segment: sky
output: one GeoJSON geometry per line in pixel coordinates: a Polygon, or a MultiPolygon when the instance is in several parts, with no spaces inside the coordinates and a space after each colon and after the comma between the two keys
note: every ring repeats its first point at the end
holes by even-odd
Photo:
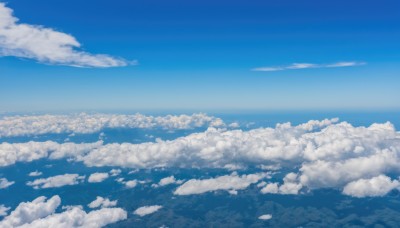
{"type": "Polygon", "coordinates": [[[226,1],[154,1],[126,1],[121,0],[107,1],[10,0],[0,1],[0,112],[62,111],[81,110],[194,110],[198,111],[227,110],[399,110],[400,84],[400,4],[399,0],[329,1],[312,0],[226,1]]]}

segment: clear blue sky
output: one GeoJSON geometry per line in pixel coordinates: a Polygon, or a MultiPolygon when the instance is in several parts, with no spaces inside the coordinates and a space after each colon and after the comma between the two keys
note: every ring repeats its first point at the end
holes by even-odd
{"type": "Polygon", "coordinates": [[[8,0],[5,5],[13,10],[20,23],[39,25],[72,35],[82,44],[82,50],[96,54],[105,54],[138,61],[138,65],[107,68],[81,68],[40,63],[34,59],[9,56],[0,58],[0,111],[124,110],[158,109],[233,110],[327,110],[362,109],[377,110],[400,109],[400,1],[396,0],[331,0],[308,0],[220,1],[154,0],[138,1],[118,0],[108,1],[100,0],[92,1],[72,0],[68,1],[50,0],[8,0]],[[277,71],[254,71],[253,68],[290,66],[295,63],[310,63],[324,66],[337,62],[354,62],[365,63],[349,67],[312,67],[307,69],[288,69],[277,71]]]}

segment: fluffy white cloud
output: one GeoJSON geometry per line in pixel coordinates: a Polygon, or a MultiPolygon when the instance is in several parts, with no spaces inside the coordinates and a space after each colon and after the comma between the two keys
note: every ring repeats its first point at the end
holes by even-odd
{"type": "Polygon", "coordinates": [[[31,186],[35,189],[48,188],[55,188],[64,186],[69,185],[74,185],[78,184],[84,180],[85,176],[80,176],[77,174],[62,174],[64,175],[59,175],[46,178],[42,178],[27,182],[27,186],[31,186]]]}
{"type": "Polygon", "coordinates": [[[302,159],[304,155],[304,149],[307,145],[307,139],[302,139],[308,134],[313,134],[315,130],[333,123],[338,120],[313,121],[294,127],[288,123],[284,124],[278,124],[276,128],[261,128],[248,131],[236,130],[227,131],[222,129],[209,128],[207,131],[193,134],[170,141],[157,140],[157,142],[153,142],[138,144],[124,143],[120,144],[114,143],[105,145],[95,149],[79,160],[90,166],[117,166],[135,168],[176,167],[185,167],[189,168],[198,167],[213,167],[217,168],[230,167],[234,165],[241,167],[251,164],[255,164],[276,163],[282,161],[298,161],[302,159]]]}
{"type": "Polygon", "coordinates": [[[91,114],[82,113],[71,115],[48,115],[26,116],[7,116],[0,119],[0,137],[7,137],[27,135],[37,135],[51,133],[91,133],[98,132],[105,128],[161,128],[170,130],[181,129],[189,129],[198,127],[211,126],[216,127],[225,125],[222,120],[202,113],[190,115],[186,115],[146,116],[141,114],[129,115],[105,114],[91,114]]]}
{"type": "Polygon", "coordinates": [[[164,186],[172,184],[179,184],[183,183],[183,180],[177,180],[174,176],[170,176],[168,177],[162,178],[159,182],[158,184],[154,184],[151,186],[156,187],[164,186]]]}
{"type": "Polygon", "coordinates": [[[163,207],[159,205],[153,205],[151,206],[144,206],[139,208],[134,211],[134,214],[138,215],[142,217],[147,215],[150,214],[154,213],[163,207]]]}
{"type": "Polygon", "coordinates": [[[51,159],[69,158],[76,161],[81,161],[88,166],[115,166],[131,168],[148,168],[167,167],[190,168],[227,168],[238,167],[285,168],[293,168],[295,179],[276,183],[270,183],[262,192],[267,193],[294,194],[307,190],[318,188],[334,188],[342,191],[348,183],[362,179],[368,179],[381,175],[400,175],[400,135],[391,123],[375,124],[367,127],[361,126],[355,127],[346,122],[337,122],[337,119],[318,121],[312,120],[294,127],[289,123],[277,124],[275,128],[260,128],[247,131],[210,128],[203,132],[192,134],[172,140],[151,142],[138,144],[126,143],[113,143],[104,145],[101,141],[90,144],[78,144],[68,143],[60,144],[52,142],[33,142],[18,144],[12,144],[4,143],[0,144],[0,165],[4,166],[19,161],[27,161],[47,157],[51,159]]]}
{"type": "Polygon", "coordinates": [[[4,189],[7,188],[15,183],[14,181],[8,181],[7,178],[0,178],[0,189],[4,189]]]}
{"type": "Polygon", "coordinates": [[[120,208],[104,208],[87,213],[79,206],[73,206],[67,207],[67,210],[60,213],[54,213],[61,203],[61,200],[59,196],[54,196],[46,201],[46,197],[42,196],[30,202],[24,202],[19,204],[16,209],[12,212],[0,222],[0,227],[8,228],[17,227],[25,227],[29,228],[44,227],[88,227],[99,228],[107,225],[127,218],[127,212],[120,208]]]}
{"type": "Polygon", "coordinates": [[[270,183],[265,185],[261,190],[262,193],[267,194],[265,193],[278,194],[298,194],[302,187],[303,187],[301,183],[299,183],[298,179],[298,175],[294,173],[288,173],[285,177],[284,176],[283,183],[280,187],[278,183],[270,183]]]}
{"type": "Polygon", "coordinates": [[[0,205],[0,217],[6,216],[8,211],[12,208],[8,207],[7,207],[3,205],[0,205]]]}
{"type": "Polygon", "coordinates": [[[28,175],[32,177],[34,177],[42,175],[42,172],[36,171],[32,171],[34,172],[30,172],[28,175]]]}
{"type": "Polygon", "coordinates": [[[274,66],[254,68],[253,67],[252,71],[258,71],[269,72],[273,71],[294,70],[299,69],[320,68],[329,68],[346,67],[359,66],[367,64],[364,62],[356,62],[352,61],[350,62],[339,62],[328,64],[324,64],[304,63],[294,63],[290,65],[284,66],[274,66]]]}
{"type": "Polygon", "coordinates": [[[113,176],[117,176],[122,172],[121,169],[113,169],[110,171],[110,175],[113,176]]]}
{"type": "Polygon", "coordinates": [[[260,220],[269,220],[273,217],[272,216],[271,214],[265,214],[258,217],[260,220]]]}
{"type": "Polygon", "coordinates": [[[79,144],[71,143],[65,143],[61,144],[54,142],[50,141],[42,142],[31,142],[33,141],[25,143],[13,143],[13,144],[4,142],[0,144],[0,166],[6,166],[14,164],[17,162],[30,162],[37,159],[46,158],[55,159],[64,158],[72,156],[75,157],[91,150],[102,145],[101,141],[94,143],[83,143],[79,144]]]}
{"type": "Polygon", "coordinates": [[[104,197],[97,196],[95,200],[88,204],[88,207],[91,208],[96,208],[100,207],[103,208],[112,207],[116,206],[117,202],[117,200],[111,201],[107,198],[102,198],[104,197]]]}
{"type": "Polygon", "coordinates": [[[176,195],[184,195],[201,194],[207,192],[221,190],[229,191],[234,190],[241,190],[246,188],[250,185],[256,183],[260,180],[266,177],[266,174],[261,173],[259,174],[252,174],[239,176],[235,172],[230,175],[220,176],[215,178],[199,180],[200,179],[192,179],[186,182],[177,188],[174,193],[176,195]]]}
{"type": "Polygon", "coordinates": [[[123,182],[127,188],[132,188],[136,187],[137,183],[137,181],[135,180],[131,180],[129,181],[123,182]]]}
{"type": "Polygon", "coordinates": [[[109,177],[109,174],[107,173],[94,173],[89,176],[88,181],[90,183],[98,183],[103,181],[109,177]]]}
{"type": "Polygon", "coordinates": [[[384,175],[380,175],[369,179],[361,179],[348,183],[343,189],[343,194],[358,197],[370,197],[381,196],[385,195],[389,192],[400,187],[400,183],[397,179],[392,181],[390,177],[384,175]]]}
{"type": "Polygon", "coordinates": [[[130,63],[122,59],[113,57],[107,55],[99,54],[94,55],[80,50],[81,44],[72,36],[68,34],[56,31],[50,28],[46,28],[42,26],[18,23],[18,18],[13,16],[13,10],[7,7],[4,3],[0,3],[0,56],[13,56],[32,59],[42,63],[63,65],[79,67],[113,67],[124,66],[135,63],[134,62],[130,63]]]}

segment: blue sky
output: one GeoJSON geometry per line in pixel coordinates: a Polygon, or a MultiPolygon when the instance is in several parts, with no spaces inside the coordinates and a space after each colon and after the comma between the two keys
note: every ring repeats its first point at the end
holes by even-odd
{"type": "Polygon", "coordinates": [[[78,50],[93,54],[103,54],[139,63],[118,67],[93,67],[85,68],[61,65],[56,62],[44,62],[31,57],[6,56],[0,58],[0,111],[55,111],[78,110],[169,110],[188,109],[204,111],[217,110],[365,110],[377,110],[400,109],[399,97],[400,47],[400,2],[396,0],[367,1],[319,1],[315,0],[297,1],[180,1],[92,1],[8,0],[6,6],[14,11],[13,16],[19,19],[18,23],[38,25],[71,35],[83,46],[78,50]],[[254,71],[255,68],[284,68],[296,63],[317,64],[305,69],[287,69],[276,71],[254,71]],[[329,65],[352,61],[356,66],[340,67],[325,67],[329,65]]]}

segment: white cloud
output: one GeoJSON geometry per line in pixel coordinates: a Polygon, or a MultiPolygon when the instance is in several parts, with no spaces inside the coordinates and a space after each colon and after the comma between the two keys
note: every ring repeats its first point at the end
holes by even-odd
{"type": "Polygon", "coordinates": [[[272,216],[271,214],[265,214],[258,217],[260,220],[269,220],[273,217],[272,216]]]}
{"type": "Polygon", "coordinates": [[[31,142],[33,141],[25,143],[13,143],[13,144],[5,142],[0,144],[0,166],[6,166],[14,164],[17,162],[29,162],[43,158],[47,158],[50,154],[50,159],[55,159],[64,158],[72,156],[75,157],[79,155],[89,151],[94,148],[102,145],[101,141],[94,143],[83,143],[79,144],[71,143],[65,143],[61,144],[54,142],[50,141],[42,142],[31,142]]]}
{"type": "Polygon", "coordinates": [[[85,176],[80,176],[77,174],[62,174],[64,175],[59,175],[46,178],[42,178],[27,182],[27,186],[31,186],[35,189],[50,188],[56,188],[68,185],[74,185],[78,184],[84,180],[85,176]]]}
{"type": "Polygon", "coordinates": [[[52,115],[12,116],[0,117],[0,137],[9,137],[29,135],[36,135],[52,133],[77,133],[81,134],[98,132],[105,128],[161,128],[169,130],[184,129],[189,129],[199,127],[211,126],[216,127],[225,126],[221,119],[200,113],[199,114],[187,115],[146,116],[141,114],[128,115],[106,114],[91,114],[81,113],[70,115],[52,115]]]}
{"type": "Polygon", "coordinates": [[[117,200],[111,201],[107,198],[102,198],[104,197],[97,196],[95,200],[88,204],[88,207],[91,208],[96,208],[100,207],[103,208],[112,207],[116,206],[117,202],[117,200]]]}
{"type": "Polygon", "coordinates": [[[44,227],[84,227],[99,228],[107,225],[127,218],[127,212],[120,208],[104,208],[87,213],[83,211],[81,206],[73,206],[67,207],[67,210],[60,213],[55,213],[61,202],[60,197],[56,195],[46,201],[46,197],[42,196],[37,198],[31,202],[24,202],[19,204],[16,209],[12,212],[0,222],[0,227],[8,228],[17,227],[35,228],[44,227]]]}
{"type": "Polygon", "coordinates": [[[174,176],[170,176],[168,177],[162,178],[159,182],[158,184],[154,184],[151,186],[156,187],[164,186],[172,184],[179,184],[183,183],[183,180],[177,180],[174,176]]]}
{"type": "Polygon", "coordinates": [[[301,183],[299,183],[298,179],[298,175],[294,173],[289,173],[284,177],[283,182],[283,183],[280,187],[278,183],[270,183],[265,185],[260,191],[264,194],[270,193],[271,194],[298,194],[302,187],[303,187],[301,183]]]}
{"type": "Polygon", "coordinates": [[[367,64],[363,62],[356,62],[352,61],[350,62],[339,62],[328,64],[323,64],[303,63],[294,63],[290,65],[285,66],[271,67],[265,67],[253,68],[252,71],[260,71],[269,72],[276,71],[291,70],[300,69],[319,68],[331,68],[344,67],[359,66],[367,64]]]}
{"type": "Polygon", "coordinates": [[[234,123],[230,123],[228,126],[231,128],[239,128],[240,126],[238,122],[232,122],[234,123]]]}
{"type": "Polygon", "coordinates": [[[30,172],[28,175],[32,177],[34,177],[42,175],[42,172],[40,172],[36,170],[37,171],[30,172]]]}
{"type": "Polygon", "coordinates": [[[9,181],[5,178],[0,178],[0,189],[4,189],[7,188],[15,183],[14,181],[9,181]]]}
{"type": "Polygon", "coordinates": [[[117,176],[122,172],[121,169],[113,169],[110,171],[110,175],[113,176],[117,176]]]}
{"type": "Polygon", "coordinates": [[[13,16],[13,10],[7,7],[4,3],[0,3],[0,56],[13,56],[32,59],[42,63],[72,66],[77,67],[113,67],[126,66],[130,64],[134,64],[121,59],[102,54],[92,54],[79,50],[81,44],[71,35],[38,25],[34,25],[19,23],[19,19],[13,16]]]}
{"type": "Polygon", "coordinates": [[[222,190],[228,191],[235,190],[241,190],[246,188],[250,185],[256,183],[260,180],[266,177],[266,175],[261,173],[259,174],[252,174],[239,176],[235,172],[230,175],[220,176],[215,178],[199,180],[200,179],[192,179],[186,182],[177,188],[174,193],[176,195],[185,195],[200,194],[213,191],[222,190]]]}
{"type": "Polygon", "coordinates": [[[147,215],[150,214],[154,213],[163,207],[159,205],[153,205],[151,206],[144,206],[139,208],[134,211],[134,214],[138,215],[142,217],[147,215]]]}
{"type": "Polygon", "coordinates": [[[123,182],[127,188],[132,188],[136,187],[137,183],[137,181],[135,180],[131,180],[129,181],[123,182]]]}
{"type": "Polygon", "coordinates": [[[158,140],[157,142],[151,142],[138,144],[124,143],[120,144],[114,143],[108,144],[93,150],[89,153],[79,159],[89,166],[115,166],[135,168],[178,167],[185,167],[189,168],[200,167],[206,167],[219,168],[236,166],[234,167],[240,167],[252,164],[263,164],[267,162],[274,163],[284,160],[298,160],[302,158],[303,149],[308,141],[299,139],[305,134],[333,123],[338,120],[325,120],[323,121],[311,121],[305,124],[293,127],[288,123],[284,124],[278,124],[276,128],[261,128],[248,131],[236,130],[227,131],[223,129],[210,128],[204,132],[196,133],[169,141],[158,140]]]}
{"type": "Polygon", "coordinates": [[[389,176],[382,175],[368,179],[361,179],[348,183],[343,189],[343,194],[348,195],[355,197],[373,197],[386,195],[386,194],[394,189],[398,189],[400,186],[400,182],[397,180],[391,180],[389,176]]]}
{"type": "Polygon", "coordinates": [[[7,207],[2,204],[0,206],[0,217],[6,216],[8,211],[12,208],[8,207],[7,207]]]}
{"type": "Polygon", "coordinates": [[[400,175],[400,134],[391,123],[376,124],[367,127],[361,126],[355,127],[346,122],[340,122],[336,119],[318,121],[312,120],[294,127],[289,123],[277,124],[275,128],[260,128],[246,131],[209,128],[203,132],[192,134],[172,140],[159,140],[151,142],[137,144],[127,143],[113,143],[104,145],[101,141],[91,144],[80,144],[68,143],[60,144],[53,142],[31,142],[18,144],[0,143],[0,165],[4,166],[19,161],[29,161],[46,157],[53,159],[69,158],[76,161],[81,161],[88,166],[107,166],[145,169],[163,167],[192,168],[226,168],[239,167],[243,169],[247,167],[275,168],[294,168],[292,176],[297,176],[293,180],[281,181],[269,184],[264,193],[294,194],[318,188],[333,188],[341,191],[348,183],[362,179],[368,179],[381,175],[400,175]]]}
{"type": "Polygon", "coordinates": [[[90,183],[97,183],[102,182],[109,177],[109,174],[107,173],[94,173],[89,176],[88,181],[90,183]]]}

